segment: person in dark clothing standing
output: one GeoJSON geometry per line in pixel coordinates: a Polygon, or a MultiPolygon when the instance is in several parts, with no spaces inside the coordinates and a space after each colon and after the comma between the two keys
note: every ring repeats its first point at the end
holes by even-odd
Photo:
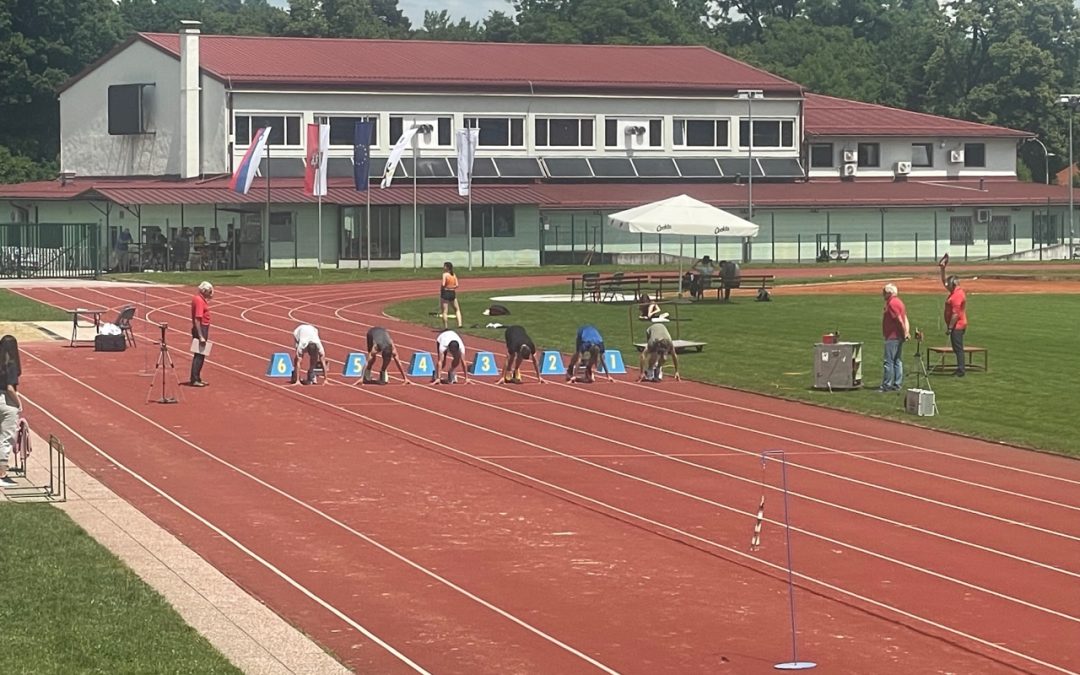
{"type": "MultiPolygon", "coordinates": [[[[193,296],[191,304],[191,319],[192,323],[191,334],[194,340],[198,340],[200,352],[204,350],[208,339],[210,324],[210,312],[208,302],[212,298],[214,290],[211,282],[203,281],[198,287],[198,292],[193,296]]],[[[193,354],[189,384],[193,387],[204,387],[208,384],[201,379],[201,373],[205,360],[205,355],[197,352],[193,354]]]]}
{"type": "Polygon", "coordinates": [[[504,334],[508,357],[502,376],[502,382],[521,384],[520,368],[525,359],[530,359],[534,367],[539,383],[545,383],[540,371],[536,355],[536,347],[523,326],[513,325],[507,327],[504,334]]]}

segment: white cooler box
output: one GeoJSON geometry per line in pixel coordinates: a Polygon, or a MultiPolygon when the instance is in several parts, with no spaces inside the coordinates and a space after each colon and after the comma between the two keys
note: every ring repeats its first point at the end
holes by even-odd
{"type": "Polygon", "coordinates": [[[935,412],[935,394],[932,390],[914,389],[908,389],[906,393],[905,404],[905,408],[907,412],[920,416],[934,416],[935,412]]]}

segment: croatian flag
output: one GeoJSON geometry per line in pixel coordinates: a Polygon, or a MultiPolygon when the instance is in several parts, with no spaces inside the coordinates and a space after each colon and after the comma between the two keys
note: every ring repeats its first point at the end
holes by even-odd
{"type": "Polygon", "coordinates": [[[240,194],[247,194],[256,175],[265,152],[268,139],[271,131],[271,127],[265,127],[256,130],[252,138],[247,151],[235,170],[229,185],[230,189],[240,194]]]}
{"type": "Polygon", "coordinates": [[[329,125],[323,124],[309,124],[307,131],[307,149],[305,165],[305,185],[306,191],[314,196],[327,196],[327,153],[329,146],[329,125]]]}

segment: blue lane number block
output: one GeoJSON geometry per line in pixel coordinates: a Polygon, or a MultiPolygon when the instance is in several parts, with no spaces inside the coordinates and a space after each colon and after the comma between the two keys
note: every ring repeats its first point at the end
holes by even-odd
{"type": "Polygon", "coordinates": [[[292,377],[293,373],[293,367],[291,354],[286,353],[274,353],[271,358],[267,373],[271,377],[292,377]]]}
{"type": "Polygon", "coordinates": [[[429,376],[434,374],[434,358],[432,354],[428,352],[418,352],[413,354],[410,365],[409,376],[429,376]]]}
{"type": "Polygon", "coordinates": [[[561,353],[557,351],[544,351],[541,366],[541,374],[546,375],[557,375],[566,373],[566,368],[561,353]]]}
{"type": "Polygon", "coordinates": [[[496,376],[500,375],[496,362],[494,354],[490,352],[479,352],[477,354],[470,373],[477,376],[496,376]]]}
{"type": "Polygon", "coordinates": [[[604,360],[604,364],[609,374],[623,374],[627,373],[621,352],[617,350],[606,350],[603,356],[604,360]]]}
{"type": "Polygon", "coordinates": [[[350,353],[345,361],[342,373],[344,377],[362,377],[366,365],[367,353],[350,353]]]}

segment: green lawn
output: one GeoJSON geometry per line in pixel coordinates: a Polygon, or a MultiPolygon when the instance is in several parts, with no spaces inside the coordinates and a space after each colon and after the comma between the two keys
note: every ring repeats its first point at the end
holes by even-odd
{"type": "MultiPolygon", "coordinates": [[[[269,276],[263,269],[227,270],[199,272],[138,273],[106,275],[105,279],[120,281],[147,281],[151,282],[194,285],[205,279],[216,285],[284,285],[425,279],[438,279],[439,269],[426,267],[415,271],[410,268],[376,269],[372,270],[324,268],[321,276],[315,268],[274,268],[269,276]]],[[[572,276],[587,272],[610,273],[620,271],[631,273],[642,273],[655,271],[676,272],[679,268],[674,265],[648,265],[638,266],[616,265],[551,265],[540,267],[481,267],[477,265],[471,270],[459,265],[456,271],[466,280],[471,277],[529,276],[572,276]]],[[[801,266],[826,280],[830,274],[847,278],[882,278],[896,274],[880,272],[881,263],[850,263],[826,265],[805,263],[801,266]]],[[[756,262],[742,267],[746,273],[768,273],[770,269],[799,267],[794,263],[772,264],[756,262]]],[[[1080,270],[1079,262],[1074,269],[1048,269],[1037,272],[1039,276],[1053,277],[1077,274],[1080,270]]],[[[913,270],[934,273],[933,261],[914,262],[889,263],[889,265],[910,266],[913,270]]],[[[1001,273],[1028,275],[1036,273],[1025,269],[1017,269],[1010,263],[995,263],[1001,273]]],[[[958,264],[951,267],[963,275],[963,264],[958,264]]],[[[792,283],[785,279],[778,283],[792,283]]],[[[808,281],[804,277],[799,283],[808,281]]]]}
{"type": "Polygon", "coordinates": [[[235,673],[239,672],[159,596],[61,511],[48,504],[9,505],[0,505],[0,559],[4,576],[4,592],[0,607],[0,622],[5,636],[2,671],[13,675],[33,675],[177,673],[235,673]]]}
{"type": "Polygon", "coordinates": [[[5,289],[0,289],[0,321],[41,321],[70,320],[70,316],[61,310],[24,297],[5,289]]]}
{"type": "MultiPolygon", "coordinates": [[[[900,395],[873,392],[880,382],[883,345],[880,332],[881,300],[877,295],[845,296],[786,296],[778,290],[769,304],[740,295],[729,304],[713,302],[680,305],[681,338],[708,342],[705,351],[681,356],[682,373],[689,378],[855,411],[899,419],[976,436],[1080,456],[1080,435],[1076,434],[1076,374],[1080,369],[1080,354],[1075,345],[1080,295],[970,295],[967,344],[990,349],[990,373],[971,372],[962,381],[942,374],[931,377],[939,407],[939,416],[918,418],[904,412],[900,395]],[[836,330],[844,340],[864,342],[863,369],[865,388],[845,393],[812,390],[812,348],[822,334],[836,330]]],[[[609,348],[621,349],[630,367],[638,364],[632,342],[627,304],[507,303],[513,314],[498,321],[525,325],[540,347],[570,352],[578,325],[591,322],[600,329],[609,348]]],[[[944,294],[903,296],[913,325],[925,331],[927,346],[946,346],[941,310],[944,294]]],[[[404,319],[432,325],[430,298],[394,304],[387,312],[404,319]]],[[[479,314],[490,302],[491,293],[463,293],[460,302],[469,324],[484,325],[489,320],[479,314]]],[[[914,342],[905,345],[906,387],[915,386],[914,342]]],[[[470,327],[466,332],[501,340],[501,331],[470,327]]],[[[645,323],[633,320],[633,341],[641,342],[645,323]]],[[[519,292],[566,292],[563,286],[519,292]]]]}

